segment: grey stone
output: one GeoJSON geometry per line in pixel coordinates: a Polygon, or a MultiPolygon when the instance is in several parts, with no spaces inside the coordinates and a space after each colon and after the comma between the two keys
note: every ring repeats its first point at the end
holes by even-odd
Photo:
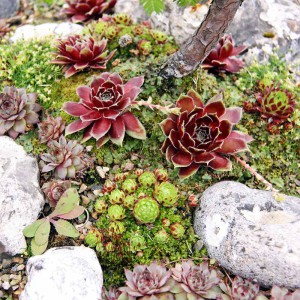
{"type": "MultiPolygon", "coordinates": [[[[299,23],[300,13],[300,9],[299,0],[246,0],[242,5],[237,12],[232,23],[228,29],[227,32],[232,34],[237,45],[244,45],[248,46],[248,52],[241,57],[245,60],[247,64],[251,63],[254,58],[261,62],[268,59],[274,48],[277,48],[279,53],[284,55],[287,61],[292,63],[294,69],[299,71],[298,63],[300,63],[300,27],[299,23]],[[267,38],[262,35],[267,32],[274,32],[275,38],[267,38]]],[[[180,45],[199,27],[205,16],[208,10],[208,5],[202,5],[193,12],[190,7],[184,9],[178,7],[175,3],[170,0],[166,0],[166,10],[161,14],[152,13],[151,18],[151,23],[153,27],[161,30],[168,34],[173,35],[176,42],[180,45]]]]}
{"type": "Polygon", "coordinates": [[[9,18],[16,14],[18,10],[20,5],[20,1],[18,0],[1,0],[0,3],[0,19],[3,18],[9,18]]]}
{"type": "Polygon", "coordinates": [[[0,139],[0,229],[0,258],[5,255],[15,255],[23,252],[26,248],[26,242],[24,237],[22,231],[26,226],[34,222],[37,218],[45,202],[44,198],[39,187],[39,169],[35,158],[26,154],[22,146],[18,145],[10,138],[6,136],[1,136],[0,139]]]}
{"type": "Polygon", "coordinates": [[[243,56],[247,63],[251,62],[255,58],[261,61],[267,59],[274,48],[278,48],[278,53],[284,55],[287,61],[295,63],[300,62],[300,26],[299,22],[300,14],[300,4],[298,0],[248,0],[243,2],[242,6],[238,10],[232,23],[228,29],[228,32],[232,33],[237,44],[243,44],[249,47],[249,51],[243,56]],[[275,34],[274,38],[267,38],[262,35],[267,32],[271,32],[275,34]]]}
{"type": "Polygon", "coordinates": [[[114,8],[115,13],[123,13],[128,14],[132,18],[134,22],[137,22],[142,21],[147,19],[147,16],[143,8],[140,4],[139,0],[118,0],[114,8]]]}
{"type": "Polygon", "coordinates": [[[83,300],[96,300],[101,299],[101,293],[103,281],[101,266],[94,251],[87,247],[69,247],[53,248],[47,251],[42,255],[31,257],[27,263],[26,270],[28,277],[28,281],[20,297],[20,300],[83,300]]]}
{"type": "Polygon", "coordinates": [[[168,34],[173,36],[175,40],[179,45],[183,44],[188,37],[192,35],[199,26],[204,18],[208,10],[208,6],[204,4],[200,6],[197,10],[191,10],[191,7],[182,8],[177,5],[175,1],[169,0],[165,0],[166,9],[164,12],[159,14],[153,12],[150,17],[151,24],[153,28],[158,29],[168,34]]]}
{"type": "Polygon", "coordinates": [[[11,42],[16,42],[22,39],[26,40],[35,39],[40,40],[50,36],[61,37],[65,37],[69,35],[80,33],[82,29],[81,25],[68,22],[64,22],[62,23],[46,23],[34,26],[35,25],[25,25],[18,28],[10,39],[11,42]]]}
{"type": "Polygon", "coordinates": [[[210,257],[214,258],[224,267],[236,275],[257,280],[262,286],[269,287],[273,285],[284,286],[292,289],[300,287],[300,198],[283,195],[275,195],[271,192],[251,189],[240,183],[225,181],[216,184],[206,190],[201,197],[200,207],[196,211],[194,225],[195,232],[202,238],[207,249],[210,257]]]}

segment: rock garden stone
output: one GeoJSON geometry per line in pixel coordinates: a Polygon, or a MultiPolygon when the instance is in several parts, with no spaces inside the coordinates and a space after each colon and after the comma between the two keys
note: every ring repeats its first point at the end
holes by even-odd
{"type": "Polygon", "coordinates": [[[20,2],[19,0],[1,0],[0,3],[0,19],[3,18],[9,18],[16,14],[19,8],[20,2]]]}
{"type": "Polygon", "coordinates": [[[300,288],[300,238],[300,198],[282,195],[273,196],[272,192],[253,189],[249,188],[242,184],[228,181],[223,181],[212,186],[203,193],[200,206],[195,215],[194,228],[196,233],[202,238],[210,256],[218,260],[221,265],[235,274],[247,278],[255,279],[262,285],[268,287],[275,285],[296,288],[300,288]]]}
{"type": "Polygon", "coordinates": [[[260,61],[266,58],[272,51],[274,47],[278,48],[280,54],[284,54],[287,60],[294,63],[300,60],[300,33],[299,16],[300,14],[299,1],[295,0],[272,0],[268,1],[262,0],[254,0],[250,1],[244,1],[227,31],[232,33],[237,44],[243,44],[249,47],[249,50],[244,57],[247,63],[251,63],[255,57],[260,61]],[[258,17],[253,18],[253,14],[258,17]]]}
{"type": "Polygon", "coordinates": [[[81,247],[69,247],[53,248],[45,252],[43,255],[31,257],[27,263],[26,270],[28,277],[28,281],[23,292],[20,297],[20,300],[64,300],[68,299],[77,300],[94,300],[101,299],[101,293],[103,281],[102,272],[101,268],[94,250],[83,246],[81,247]]]}
{"type": "Polygon", "coordinates": [[[61,23],[46,23],[34,26],[35,25],[25,25],[18,28],[17,29],[14,34],[10,39],[13,43],[22,39],[27,40],[34,39],[42,39],[50,35],[54,35],[58,37],[64,37],[72,34],[76,34],[81,32],[83,26],[68,22],[61,23]]]}
{"type": "Polygon", "coordinates": [[[26,248],[26,242],[22,232],[25,227],[33,222],[37,219],[39,214],[45,203],[44,198],[39,188],[39,169],[35,158],[27,154],[21,146],[17,145],[10,137],[2,136],[0,139],[0,229],[0,258],[5,255],[14,255],[23,252],[26,248]]]}
{"type": "MultiPolygon", "coordinates": [[[[266,58],[267,55],[271,53],[274,47],[278,48],[280,54],[284,54],[289,62],[295,62],[295,60],[300,60],[300,47],[299,4],[296,0],[272,0],[268,1],[262,0],[253,0],[244,2],[237,12],[235,17],[227,32],[232,34],[236,43],[248,46],[248,52],[243,57],[247,63],[251,63],[254,57],[261,61],[266,58]],[[254,15],[258,17],[253,18],[254,15]]],[[[194,11],[191,7],[183,8],[179,8],[174,1],[166,1],[167,10],[160,14],[153,13],[151,16],[151,23],[153,27],[161,30],[168,34],[173,35],[178,44],[182,44],[199,26],[203,20],[208,10],[208,5],[202,5],[194,11]]]]}
{"type": "Polygon", "coordinates": [[[152,13],[150,18],[152,27],[161,30],[166,33],[173,36],[175,40],[179,45],[183,44],[188,37],[192,35],[199,26],[204,18],[208,10],[208,5],[202,5],[196,10],[192,10],[191,7],[182,8],[177,5],[175,1],[165,0],[166,10],[159,14],[155,13],[152,13]]]}
{"type": "Polygon", "coordinates": [[[115,13],[119,14],[120,13],[124,13],[130,15],[134,22],[142,21],[147,19],[147,16],[143,8],[140,4],[139,0],[118,0],[114,8],[115,13]]]}

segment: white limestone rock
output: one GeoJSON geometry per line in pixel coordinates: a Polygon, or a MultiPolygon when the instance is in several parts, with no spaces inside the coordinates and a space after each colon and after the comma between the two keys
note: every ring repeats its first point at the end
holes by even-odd
{"type": "Polygon", "coordinates": [[[175,40],[179,45],[183,44],[187,38],[191,36],[199,26],[204,18],[208,10],[208,5],[203,5],[199,6],[196,10],[192,10],[191,7],[181,8],[176,3],[171,0],[165,0],[166,10],[160,14],[152,13],[150,18],[151,24],[154,29],[158,29],[168,34],[173,36],[175,40]]]}
{"type": "Polygon", "coordinates": [[[62,23],[46,23],[34,26],[35,25],[25,25],[18,28],[10,39],[11,42],[16,42],[23,39],[25,40],[36,39],[40,40],[53,35],[56,37],[65,37],[74,34],[80,33],[83,27],[81,25],[68,22],[64,22],[62,23]]]}
{"type": "Polygon", "coordinates": [[[35,158],[26,154],[22,146],[18,145],[10,138],[6,136],[1,136],[0,139],[0,229],[0,257],[7,255],[14,255],[23,252],[26,248],[26,242],[24,237],[22,231],[26,226],[34,222],[37,218],[45,203],[45,201],[39,187],[39,169],[35,158]]]}
{"type": "Polygon", "coordinates": [[[139,0],[118,0],[114,8],[114,10],[116,14],[120,13],[124,13],[130,15],[134,22],[136,22],[143,21],[147,19],[147,16],[143,8],[140,4],[139,0]]]}
{"type": "Polygon", "coordinates": [[[96,300],[101,299],[101,294],[103,282],[102,270],[94,250],[84,246],[76,247],[62,247],[49,249],[42,255],[31,257],[28,262],[26,268],[28,279],[26,286],[20,297],[20,300],[96,300]]]}
{"type": "MultiPolygon", "coordinates": [[[[286,60],[292,63],[295,71],[300,71],[299,67],[300,63],[300,27],[299,23],[300,11],[299,0],[246,0],[238,10],[231,25],[229,27],[227,31],[233,35],[236,45],[246,45],[249,51],[241,57],[249,64],[255,59],[261,62],[268,59],[274,48],[278,49],[278,53],[284,55],[286,60]],[[274,38],[269,38],[262,36],[268,32],[274,33],[274,38]]],[[[166,0],[166,5],[167,9],[161,14],[152,13],[151,18],[151,23],[153,27],[173,36],[176,42],[180,45],[184,43],[188,37],[190,37],[200,25],[204,18],[208,10],[208,5],[201,5],[196,10],[192,10],[191,7],[184,8],[180,8],[171,0],[166,0]]]]}
{"type": "Polygon", "coordinates": [[[210,256],[218,261],[224,267],[236,275],[257,280],[262,286],[269,287],[273,285],[284,286],[291,289],[300,288],[300,198],[280,194],[280,202],[275,199],[271,192],[251,189],[240,183],[225,181],[216,184],[206,190],[201,197],[200,208],[195,212],[194,230],[202,238],[210,256]]]}

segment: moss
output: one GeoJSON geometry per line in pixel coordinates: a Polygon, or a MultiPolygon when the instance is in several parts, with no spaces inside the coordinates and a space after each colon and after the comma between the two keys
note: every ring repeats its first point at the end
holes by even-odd
{"type": "Polygon", "coordinates": [[[0,45],[1,58],[0,59],[0,85],[14,85],[19,88],[23,87],[26,88],[27,92],[34,92],[38,93],[40,103],[43,104],[50,100],[52,91],[51,86],[53,83],[59,76],[61,72],[59,67],[50,63],[52,59],[52,48],[49,41],[45,41],[41,42],[37,41],[31,41],[27,42],[21,41],[12,45],[0,45]]]}

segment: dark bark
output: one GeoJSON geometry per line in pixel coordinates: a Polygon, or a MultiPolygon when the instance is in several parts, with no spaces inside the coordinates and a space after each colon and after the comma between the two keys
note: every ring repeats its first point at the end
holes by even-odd
{"type": "Polygon", "coordinates": [[[238,8],[242,4],[243,0],[214,0],[211,5],[207,14],[200,26],[192,36],[181,46],[180,50],[170,57],[165,66],[161,69],[160,74],[163,78],[180,77],[188,75],[198,68],[198,67],[214,47],[222,36],[233,19],[238,8]]]}

